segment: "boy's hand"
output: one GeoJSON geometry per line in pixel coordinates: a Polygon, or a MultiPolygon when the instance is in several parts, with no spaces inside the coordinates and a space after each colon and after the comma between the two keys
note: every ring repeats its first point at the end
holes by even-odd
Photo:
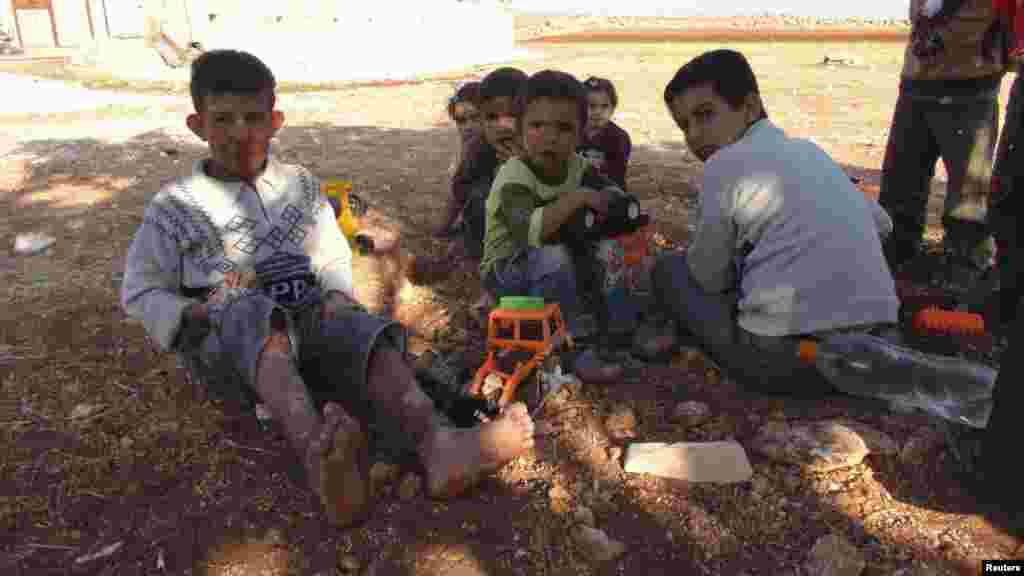
{"type": "Polygon", "coordinates": [[[321,321],[326,321],[334,318],[338,311],[343,308],[353,307],[354,303],[347,295],[339,291],[333,291],[328,294],[321,307],[321,321]]]}
{"type": "Polygon", "coordinates": [[[521,156],[524,152],[523,148],[517,140],[511,138],[500,141],[494,144],[497,153],[497,157],[500,163],[504,163],[513,156],[521,156]]]}
{"type": "Polygon", "coordinates": [[[204,303],[197,302],[190,305],[186,309],[184,319],[186,323],[199,325],[209,320],[209,307],[204,303]]]}
{"type": "Polygon", "coordinates": [[[580,192],[583,196],[583,201],[584,205],[590,208],[602,216],[607,214],[611,204],[617,197],[617,193],[610,189],[606,189],[598,191],[588,188],[580,188],[580,192]]]}
{"type": "Polygon", "coordinates": [[[182,317],[182,321],[178,338],[180,345],[189,348],[197,348],[209,332],[211,328],[209,309],[207,305],[203,303],[197,302],[190,305],[186,308],[182,317]]]}

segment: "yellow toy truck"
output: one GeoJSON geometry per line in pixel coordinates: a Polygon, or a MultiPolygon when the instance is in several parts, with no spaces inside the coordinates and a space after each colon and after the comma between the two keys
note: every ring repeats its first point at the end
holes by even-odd
{"type": "Polygon", "coordinates": [[[352,193],[352,182],[348,180],[326,180],[321,185],[321,191],[327,198],[334,210],[339,227],[348,241],[353,250],[363,255],[373,252],[374,248],[373,238],[361,232],[361,219],[366,213],[368,208],[365,202],[358,196],[352,193]]]}

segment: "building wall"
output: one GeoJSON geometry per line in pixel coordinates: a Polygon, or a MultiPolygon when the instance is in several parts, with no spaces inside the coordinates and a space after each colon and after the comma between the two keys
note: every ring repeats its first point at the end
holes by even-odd
{"type": "Polygon", "coordinates": [[[83,45],[91,40],[91,36],[86,8],[84,0],[51,0],[53,8],[58,40],[62,47],[75,47],[83,45]]]}
{"type": "Polygon", "coordinates": [[[381,0],[363,1],[339,0],[316,2],[253,2],[249,0],[187,0],[192,39],[202,43],[205,48],[236,48],[253,52],[285,77],[301,80],[317,78],[324,80],[358,77],[377,78],[418,67],[439,70],[462,67],[495,58],[507,58],[514,49],[514,29],[512,16],[488,1],[430,0],[381,0]]]}
{"type": "Polygon", "coordinates": [[[0,30],[9,35],[17,41],[16,36],[16,32],[14,24],[14,17],[12,4],[9,0],[5,2],[0,0],[0,30]]]}

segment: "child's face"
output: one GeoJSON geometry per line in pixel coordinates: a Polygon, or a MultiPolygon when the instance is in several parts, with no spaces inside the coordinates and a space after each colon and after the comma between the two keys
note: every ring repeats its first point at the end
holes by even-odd
{"type": "Polygon", "coordinates": [[[463,141],[465,141],[473,133],[479,130],[481,126],[481,116],[476,106],[470,102],[459,102],[452,107],[452,117],[459,131],[463,141]]]}
{"type": "Polygon", "coordinates": [[[484,137],[492,146],[515,139],[516,131],[516,121],[513,111],[513,97],[497,97],[486,100],[480,104],[483,117],[483,129],[484,137]]]}
{"type": "Polygon", "coordinates": [[[734,108],[714,91],[710,83],[704,83],[689,89],[675,96],[669,104],[670,111],[678,127],[684,132],[688,149],[702,161],[707,161],[716,151],[733,143],[740,139],[751,124],[760,117],[760,101],[756,94],[751,94],[739,108],[734,108]]]}
{"type": "Polygon", "coordinates": [[[588,129],[597,130],[605,127],[610,120],[611,116],[614,111],[609,94],[603,91],[592,91],[587,94],[588,108],[588,129]]]}
{"type": "Polygon", "coordinates": [[[568,160],[575,152],[578,140],[579,124],[578,105],[574,100],[563,98],[538,98],[529,104],[523,117],[524,143],[526,156],[532,164],[542,171],[545,177],[552,179],[563,177],[568,160]]]}
{"type": "Polygon", "coordinates": [[[187,124],[192,131],[209,145],[211,161],[208,169],[213,177],[250,180],[261,173],[267,160],[270,142],[283,122],[283,113],[273,110],[273,94],[270,90],[257,94],[209,94],[205,96],[203,110],[188,117],[187,124]]]}

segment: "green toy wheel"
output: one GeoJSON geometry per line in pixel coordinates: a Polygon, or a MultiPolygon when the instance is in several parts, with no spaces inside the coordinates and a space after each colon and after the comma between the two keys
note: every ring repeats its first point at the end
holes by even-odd
{"type": "Polygon", "coordinates": [[[516,296],[500,297],[498,307],[504,309],[534,310],[543,308],[545,304],[544,299],[540,297],[516,296]]]}

